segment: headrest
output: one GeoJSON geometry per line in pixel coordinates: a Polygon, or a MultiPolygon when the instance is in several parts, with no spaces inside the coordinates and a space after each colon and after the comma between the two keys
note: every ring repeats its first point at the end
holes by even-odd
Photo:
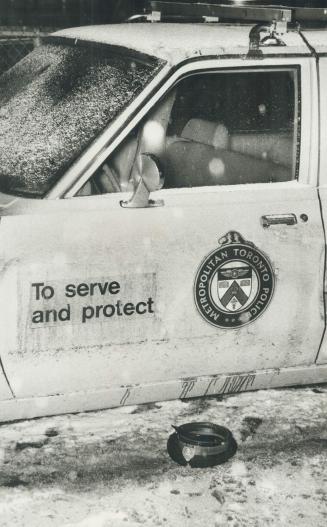
{"type": "Polygon", "coordinates": [[[229,135],[226,126],[222,123],[218,123],[197,118],[193,118],[186,124],[181,134],[182,138],[222,149],[228,149],[229,143],[229,135]]]}

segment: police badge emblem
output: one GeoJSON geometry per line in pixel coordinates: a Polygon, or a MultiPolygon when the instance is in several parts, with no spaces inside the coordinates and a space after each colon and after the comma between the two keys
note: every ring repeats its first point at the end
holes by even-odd
{"type": "Polygon", "coordinates": [[[182,450],[182,452],[184,459],[188,462],[194,457],[195,453],[195,447],[193,446],[184,446],[182,450]]]}
{"type": "Polygon", "coordinates": [[[238,232],[231,231],[219,240],[219,247],[209,254],[202,263],[196,275],[194,295],[197,308],[204,319],[212,325],[223,328],[237,328],[252,322],[264,312],[271,300],[273,294],[275,278],[270,261],[253,243],[244,240],[238,232]]]}

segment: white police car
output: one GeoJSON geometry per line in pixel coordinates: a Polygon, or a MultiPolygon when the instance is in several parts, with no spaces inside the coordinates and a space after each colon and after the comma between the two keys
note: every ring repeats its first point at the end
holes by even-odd
{"type": "Polygon", "coordinates": [[[62,30],[51,37],[0,78],[0,325],[0,420],[6,420],[167,399],[219,394],[271,387],[327,381],[327,342],[325,334],[327,178],[327,28],[301,29],[292,22],[327,17],[325,10],[276,8],[238,8],[154,2],[145,22],[62,30]],[[202,18],[209,23],[164,22],[175,17],[202,18]]]}

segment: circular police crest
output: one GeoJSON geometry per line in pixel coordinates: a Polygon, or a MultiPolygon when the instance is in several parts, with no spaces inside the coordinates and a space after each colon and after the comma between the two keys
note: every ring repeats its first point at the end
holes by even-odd
{"type": "Polygon", "coordinates": [[[196,276],[194,292],[196,305],[203,318],[212,325],[223,328],[237,328],[252,322],[263,313],[269,304],[273,295],[275,278],[271,264],[268,258],[250,242],[244,240],[239,233],[231,231],[219,240],[219,247],[210,253],[201,264],[196,276]]]}

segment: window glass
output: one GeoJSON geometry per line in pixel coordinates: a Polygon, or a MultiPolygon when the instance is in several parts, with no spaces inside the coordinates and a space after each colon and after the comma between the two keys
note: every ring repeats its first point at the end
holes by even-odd
{"type": "MultiPolygon", "coordinates": [[[[111,192],[129,190],[133,176],[133,164],[141,152],[153,153],[161,160],[165,181],[164,188],[172,188],[288,181],[296,177],[297,153],[299,141],[299,91],[296,68],[265,70],[227,70],[216,73],[194,74],[183,79],[177,85],[112,155],[96,174],[93,182],[111,180],[108,184],[97,184],[98,192],[111,192]],[[118,185],[113,184],[110,172],[114,172],[118,185]]],[[[84,193],[92,192],[84,187],[84,193]]]]}
{"type": "Polygon", "coordinates": [[[176,99],[172,108],[169,125],[167,129],[167,146],[164,158],[166,187],[183,187],[212,185],[286,181],[294,178],[296,170],[296,153],[298,137],[298,90],[295,70],[226,72],[188,77],[181,82],[176,91],[176,99]]]}
{"type": "Polygon", "coordinates": [[[51,38],[0,77],[0,190],[7,193],[32,197],[42,197],[64,173],[71,164],[97,136],[142,90],[162,66],[162,62],[156,59],[137,54],[132,56],[128,50],[117,50],[108,46],[51,38]]]}

